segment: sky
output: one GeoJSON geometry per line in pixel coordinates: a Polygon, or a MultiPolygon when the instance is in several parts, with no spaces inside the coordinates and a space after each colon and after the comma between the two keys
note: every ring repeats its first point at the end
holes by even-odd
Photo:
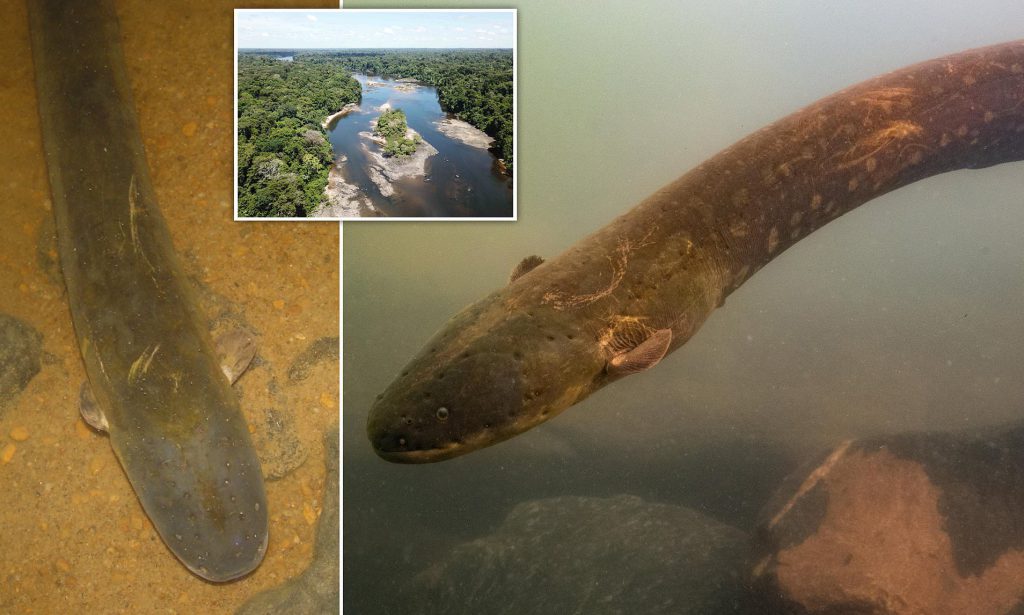
{"type": "Polygon", "coordinates": [[[514,40],[514,13],[510,11],[405,11],[332,9],[328,10],[238,10],[235,14],[235,37],[238,48],[500,48],[512,48],[514,40]]]}

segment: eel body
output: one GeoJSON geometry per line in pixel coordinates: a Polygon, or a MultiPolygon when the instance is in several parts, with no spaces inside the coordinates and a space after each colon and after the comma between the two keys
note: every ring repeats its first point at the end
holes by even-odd
{"type": "Polygon", "coordinates": [[[395,462],[428,462],[450,458],[512,437],[553,416],[618,378],[654,366],[663,356],[685,343],[725,297],[781,252],[835,218],[880,195],[929,176],[959,169],[978,168],[1024,159],[1024,41],[1016,41],[930,60],[866,81],[821,100],[745,138],[653,194],[637,206],[547,263],[533,257],[516,270],[510,284],[455,315],[375,402],[368,420],[368,435],[378,455],[395,462]]]}
{"type": "Polygon", "coordinates": [[[175,254],[152,189],[121,52],[117,18],[111,0],[67,3],[59,0],[33,0],[28,3],[43,138],[57,226],[59,253],[75,330],[91,388],[108,425],[111,445],[150,519],[171,551],[195,574],[212,581],[226,581],[247,574],[261,562],[267,545],[267,507],[261,470],[238,402],[220,369],[206,327],[201,324],[197,304],[175,254]]]}

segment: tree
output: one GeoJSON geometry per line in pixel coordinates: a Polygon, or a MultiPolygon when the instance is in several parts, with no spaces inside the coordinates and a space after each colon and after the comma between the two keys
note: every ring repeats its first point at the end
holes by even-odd
{"type": "Polygon", "coordinates": [[[377,119],[375,131],[386,139],[383,149],[384,156],[406,156],[415,153],[417,146],[422,140],[419,135],[415,133],[414,138],[407,138],[406,135],[408,130],[406,117],[402,109],[385,110],[377,119]]]}
{"type": "Polygon", "coordinates": [[[334,155],[321,121],[349,102],[359,102],[362,89],[337,59],[326,58],[321,54],[296,54],[293,62],[283,62],[275,57],[244,52],[239,55],[238,95],[238,149],[239,213],[244,216],[302,216],[319,205],[334,155]]]}

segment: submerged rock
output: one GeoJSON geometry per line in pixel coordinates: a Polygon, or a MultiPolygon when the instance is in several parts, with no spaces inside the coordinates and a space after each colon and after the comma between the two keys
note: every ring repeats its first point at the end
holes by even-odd
{"type": "Polygon", "coordinates": [[[254,442],[265,478],[269,481],[278,480],[289,474],[302,465],[308,456],[308,452],[298,436],[293,417],[289,411],[278,409],[265,409],[254,435],[254,442]]]}
{"type": "Polygon", "coordinates": [[[761,613],[861,613],[886,614],[969,613],[979,615],[1024,612],[1024,426],[998,432],[949,434],[919,433],[844,443],[794,477],[767,509],[758,538],[761,554],[752,574],[761,613]]]}
{"type": "Polygon", "coordinates": [[[325,487],[321,512],[316,531],[313,560],[309,567],[298,576],[277,587],[257,594],[236,611],[236,615],[318,615],[338,612],[340,599],[339,572],[339,529],[340,509],[339,486],[339,437],[337,429],[329,429],[324,439],[324,447],[326,464],[325,487]]]}
{"type": "Polygon", "coordinates": [[[294,359],[288,370],[288,380],[293,383],[307,379],[315,367],[324,362],[337,362],[339,355],[339,336],[325,336],[314,341],[294,359]]]}
{"type": "Polygon", "coordinates": [[[6,407],[28,384],[41,368],[42,346],[42,335],[35,329],[23,321],[8,315],[0,313],[0,414],[6,407]]]}
{"type": "Polygon", "coordinates": [[[746,553],[745,534],[687,508],[647,502],[635,496],[623,495],[610,498],[560,497],[518,504],[494,534],[458,546],[414,579],[401,601],[417,613],[559,614],[570,613],[605,614],[710,614],[738,612],[742,592],[741,573],[746,553]]]}

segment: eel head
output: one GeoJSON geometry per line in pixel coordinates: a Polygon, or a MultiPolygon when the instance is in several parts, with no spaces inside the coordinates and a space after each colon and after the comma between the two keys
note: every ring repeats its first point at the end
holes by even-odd
{"type": "Polygon", "coordinates": [[[577,315],[552,308],[539,301],[525,300],[513,284],[466,308],[447,323],[377,399],[370,412],[367,430],[377,454],[389,461],[405,463],[422,463],[444,460],[502,441],[530,429],[585,397],[612,378],[606,370],[607,357],[595,338],[595,333],[577,315]]]}

